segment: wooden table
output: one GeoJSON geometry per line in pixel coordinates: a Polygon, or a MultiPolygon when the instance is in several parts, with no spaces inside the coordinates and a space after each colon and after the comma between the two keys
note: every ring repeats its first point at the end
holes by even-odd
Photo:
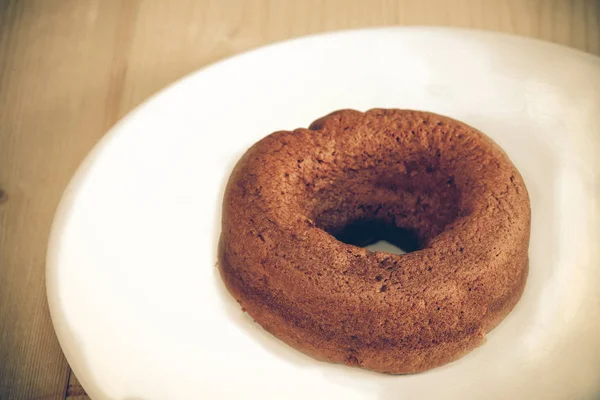
{"type": "Polygon", "coordinates": [[[87,399],[83,390],[69,370],[53,331],[47,308],[44,281],[45,251],[50,224],[62,192],[81,160],[102,135],[119,119],[150,95],[188,73],[227,56],[271,42],[316,32],[383,25],[440,25],[486,29],[540,38],[600,55],[600,1],[488,0],[435,1],[431,0],[296,0],[208,0],[188,1],[110,0],[36,1],[0,0],[0,399],[87,399]]]}

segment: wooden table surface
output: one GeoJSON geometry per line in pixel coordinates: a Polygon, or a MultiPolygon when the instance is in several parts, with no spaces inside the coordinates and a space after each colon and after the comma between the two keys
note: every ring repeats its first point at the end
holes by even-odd
{"type": "Polygon", "coordinates": [[[88,151],[115,122],[150,95],[188,73],[227,56],[268,43],[317,32],[383,25],[437,25],[478,28],[540,38],[600,55],[600,1],[596,0],[497,0],[373,0],[197,0],[193,1],[107,0],[39,1],[0,0],[0,400],[40,399],[88,399],[64,358],[53,331],[47,307],[44,280],[46,243],[54,211],[68,180],[88,151]]]}

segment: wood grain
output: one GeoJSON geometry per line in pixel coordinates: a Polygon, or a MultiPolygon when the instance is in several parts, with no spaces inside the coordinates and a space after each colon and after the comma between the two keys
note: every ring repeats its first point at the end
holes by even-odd
{"type": "Polygon", "coordinates": [[[455,0],[281,0],[199,0],[163,1],[141,0],[106,1],[96,0],[40,0],[34,1],[0,0],[0,399],[87,399],[73,375],[68,389],[69,369],[55,338],[47,310],[44,282],[44,263],[47,238],[54,211],[67,182],[81,160],[109,127],[148,96],[189,72],[227,56],[271,42],[318,32],[384,25],[439,25],[493,30],[544,39],[600,55],[600,0],[455,0]]]}

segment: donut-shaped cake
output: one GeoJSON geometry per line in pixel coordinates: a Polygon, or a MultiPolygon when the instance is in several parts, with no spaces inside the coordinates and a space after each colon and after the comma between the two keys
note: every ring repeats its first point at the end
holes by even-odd
{"type": "Polygon", "coordinates": [[[224,197],[219,257],[220,273],[230,293],[256,322],[276,337],[314,358],[395,374],[416,373],[454,361],[482,343],[486,335],[513,309],[523,291],[527,276],[530,227],[530,203],[522,177],[504,152],[488,137],[464,123],[432,113],[392,109],[375,109],[365,112],[339,110],[312,123],[308,129],[274,132],[251,147],[238,162],[229,180],[224,197]],[[401,255],[370,251],[362,247],[382,238],[410,252],[401,255]]]}

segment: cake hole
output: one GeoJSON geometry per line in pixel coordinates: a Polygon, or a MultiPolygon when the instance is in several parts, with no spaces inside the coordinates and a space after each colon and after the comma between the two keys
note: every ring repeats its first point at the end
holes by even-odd
{"type": "MultiPolygon", "coordinates": [[[[397,255],[422,250],[451,223],[459,216],[461,193],[451,174],[446,173],[438,160],[427,157],[415,156],[406,160],[403,159],[384,167],[372,163],[369,154],[364,153],[350,155],[343,170],[335,174],[314,178],[320,183],[310,186],[319,190],[304,191],[311,200],[311,205],[305,213],[314,221],[316,227],[328,233],[343,243],[364,248],[372,252],[383,252],[397,255]]],[[[364,257],[365,253],[352,251],[358,257],[364,257]]]]}
{"type": "Polygon", "coordinates": [[[333,234],[336,239],[344,243],[360,247],[364,247],[371,251],[376,251],[385,252],[393,254],[402,254],[415,251],[420,250],[421,246],[416,231],[410,229],[406,229],[389,226],[377,221],[356,221],[346,226],[339,232],[333,234]]]}

